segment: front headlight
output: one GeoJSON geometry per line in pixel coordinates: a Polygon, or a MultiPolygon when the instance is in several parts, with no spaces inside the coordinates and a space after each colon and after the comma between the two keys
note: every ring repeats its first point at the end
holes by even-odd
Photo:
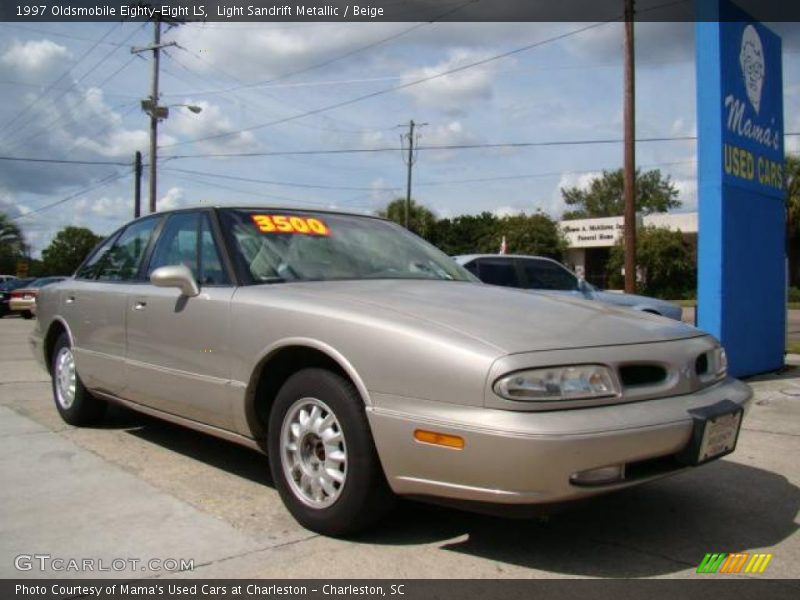
{"type": "Polygon", "coordinates": [[[507,399],[521,401],[545,401],[576,400],[614,396],[620,394],[610,369],[600,365],[576,365],[569,366],[535,369],[517,372],[498,379],[494,385],[494,392],[507,399]]]}

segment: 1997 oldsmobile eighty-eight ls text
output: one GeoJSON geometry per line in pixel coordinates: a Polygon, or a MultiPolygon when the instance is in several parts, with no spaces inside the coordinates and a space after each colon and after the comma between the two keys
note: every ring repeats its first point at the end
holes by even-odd
{"type": "Polygon", "coordinates": [[[473,508],[493,507],[502,512],[590,496],[636,484],[723,456],[734,449],[744,410],[752,394],[747,386],[726,375],[725,353],[714,338],[690,326],[656,316],[572,298],[560,298],[482,284],[450,258],[393,223],[373,217],[293,209],[224,207],[183,210],[152,215],[131,222],[104,241],[69,280],[43,289],[38,300],[38,325],[30,340],[34,354],[51,373],[56,407],[66,422],[79,426],[99,419],[110,401],[266,452],[277,491],[300,524],[328,535],[345,535],[371,524],[388,510],[395,495],[434,498],[473,508]]]}

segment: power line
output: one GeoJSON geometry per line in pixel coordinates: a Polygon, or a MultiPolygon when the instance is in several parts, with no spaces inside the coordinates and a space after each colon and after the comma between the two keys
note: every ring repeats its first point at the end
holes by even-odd
{"type": "Polygon", "coordinates": [[[518,54],[543,45],[564,39],[607,24],[612,21],[607,21],[593,24],[536,42],[499,54],[440,72],[426,77],[373,92],[343,101],[280,119],[232,131],[200,137],[162,146],[162,148],[173,147],[203,141],[222,138],[279,124],[314,115],[394,92],[436,79],[518,54]]]}
{"type": "MultiPolygon", "coordinates": [[[[604,168],[588,169],[584,170],[554,171],[537,173],[513,175],[453,180],[439,180],[424,182],[419,182],[415,185],[419,187],[441,186],[457,184],[478,183],[527,179],[569,175],[578,175],[592,173],[599,173],[609,168],[609,167],[604,168]]],[[[695,164],[696,160],[688,160],[684,161],[680,161],[646,164],[648,165],[637,165],[643,169],[650,169],[660,167],[672,166],[688,164],[695,164]]]]}
{"type": "MultiPolygon", "coordinates": [[[[364,153],[397,152],[398,147],[381,147],[375,148],[325,149],[238,153],[211,153],[165,156],[160,161],[165,162],[174,160],[200,158],[242,158],[271,156],[364,153]]],[[[493,148],[518,148],[548,146],[566,146],[622,143],[622,138],[614,139],[574,140],[534,142],[518,142],[500,143],[415,146],[415,150],[443,150],[493,148]]],[[[123,165],[127,166],[129,162],[99,161],[84,161],[56,158],[0,156],[0,160],[31,162],[51,162],[58,163],[123,165]]],[[[640,138],[635,141],[642,143],[681,141],[696,141],[696,136],[676,136],[672,137],[662,137],[640,138]]],[[[800,136],[800,132],[784,133],[784,137],[791,137],[800,136]]]]}
{"type": "Polygon", "coordinates": [[[98,161],[82,160],[60,159],[25,157],[0,156],[0,161],[7,161],[30,162],[36,163],[59,164],[88,165],[105,165],[128,166],[130,162],[110,161],[98,161]]]}
{"type": "Polygon", "coordinates": [[[311,184],[298,182],[280,181],[236,176],[230,175],[185,169],[167,167],[162,169],[164,171],[177,172],[192,175],[201,175],[223,179],[272,185],[290,187],[316,189],[358,191],[395,191],[401,189],[397,187],[387,187],[345,186],[318,184],[311,184]]]}
{"type": "MultiPolygon", "coordinates": [[[[116,47],[105,55],[81,76],[70,84],[67,88],[62,90],[55,98],[48,100],[52,105],[57,107],[56,103],[88,76],[113,55],[120,48],[116,47]]],[[[40,132],[28,138],[21,138],[11,142],[13,147],[26,142],[48,132],[51,127],[62,119],[61,113],[56,118],[51,120],[41,127],[40,132]]],[[[100,87],[109,81],[130,64],[135,57],[132,57],[104,79],[97,87],[100,87]]],[[[25,127],[35,119],[35,115],[31,115],[31,117],[21,125],[11,132],[11,137],[25,129],[25,127]]],[[[139,28],[135,28],[125,39],[124,42],[128,41],[138,32],[139,28]]],[[[74,115],[71,114],[68,123],[76,123],[74,115]]]]}
{"type": "MultiPolygon", "coordinates": [[[[198,93],[208,95],[222,94],[230,92],[264,86],[314,70],[320,69],[342,60],[405,36],[420,28],[428,26],[460,10],[469,5],[477,3],[482,0],[468,0],[428,21],[416,24],[384,38],[374,41],[331,58],[299,69],[281,74],[269,79],[257,82],[245,83],[232,87],[198,93]]],[[[189,52],[198,58],[202,58],[195,52],[179,46],[183,50],[189,52]]]]}
{"type": "MultiPolygon", "coordinates": [[[[259,197],[263,197],[289,203],[303,206],[307,205],[311,206],[330,207],[331,202],[322,202],[311,200],[304,198],[300,200],[285,196],[281,196],[270,193],[265,195],[260,189],[257,193],[259,197]]],[[[231,191],[249,196],[255,193],[251,190],[247,190],[233,186],[221,184],[217,182],[209,181],[201,181],[201,184],[228,191],[231,191]]],[[[193,176],[177,174],[173,174],[173,177],[194,183],[198,183],[197,176],[193,176]]],[[[372,208],[370,203],[365,204],[349,201],[348,206],[362,206],[372,208]]]]}
{"type": "MultiPolygon", "coordinates": [[[[607,138],[609,139],[567,140],[532,142],[486,143],[464,144],[419,145],[414,148],[420,151],[479,149],[522,148],[537,147],[591,145],[619,144],[624,140],[620,138],[607,138]]],[[[202,153],[187,155],[173,155],[166,158],[170,160],[193,158],[233,158],[298,155],[356,154],[363,154],[389,152],[397,152],[397,147],[388,147],[362,148],[328,149],[254,152],[232,153],[202,153]]],[[[662,137],[640,138],[635,141],[642,143],[682,141],[695,141],[697,136],[674,136],[670,137],[662,137]]]]}
{"type": "Polygon", "coordinates": [[[84,188],[59,200],[41,207],[19,216],[11,218],[12,221],[19,220],[32,217],[34,215],[65,203],[78,197],[106,186],[115,181],[121,179],[130,175],[130,173],[125,173],[119,174],[115,173],[108,176],[91,185],[84,188]]]}
{"type": "MultiPolygon", "coordinates": [[[[0,22],[0,26],[23,30],[75,40],[81,41],[96,42],[90,38],[82,37],[48,30],[20,25],[16,23],[0,22]]],[[[99,41],[97,45],[105,45],[121,47],[126,47],[126,44],[107,41],[99,41]]]]}
{"type": "Polygon", "coordinates": [[[83,53],[79,59],[60,76],[50,83],[41,94],[37,95],[35,99],[24,107],[17,115],[3,125],[0,130],[5,130],[12,125],[35,106],[41,99],[45,97],[47,93],[63,80],[81,62],[118,26],[115,23],[111,28],[107,30],[105,34],[83,53]]]}

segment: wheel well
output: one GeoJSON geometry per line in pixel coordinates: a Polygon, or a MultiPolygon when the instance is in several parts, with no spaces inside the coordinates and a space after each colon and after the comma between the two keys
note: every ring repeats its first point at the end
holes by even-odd
{"type": "Polygon", "coordinates": [[[256,369],[249,387],[247,413],[248,424],[253,435],[257,439],[265,438],[271,409],[278,392],[286,381],[294,374],[303,369],[310,368],[323,368],[338,374],[349,381],[353,381],[342,367],[333,359],[322,351],[306,346],[289,346],[278,350],[264,359],[256,369]]]}
{"type": "Polygon", "coordinates": [[[51,323],[44,342],[44,351],[48,372],[51,372],[52,356],[56,342],[61,334],[67,331],[65,325],[60,321],[56,320],[51,323]]]}

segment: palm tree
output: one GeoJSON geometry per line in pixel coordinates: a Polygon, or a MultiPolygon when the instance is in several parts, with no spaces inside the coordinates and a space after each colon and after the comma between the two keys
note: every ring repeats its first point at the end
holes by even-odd
{"type": "Polygon", "coordinates": [[[25,243],[23,234],[19,226],[4,213],[0,213],[0,270],[4,273],[13,271],[16,267],[16,260],[24,253],[25,243]]]}

